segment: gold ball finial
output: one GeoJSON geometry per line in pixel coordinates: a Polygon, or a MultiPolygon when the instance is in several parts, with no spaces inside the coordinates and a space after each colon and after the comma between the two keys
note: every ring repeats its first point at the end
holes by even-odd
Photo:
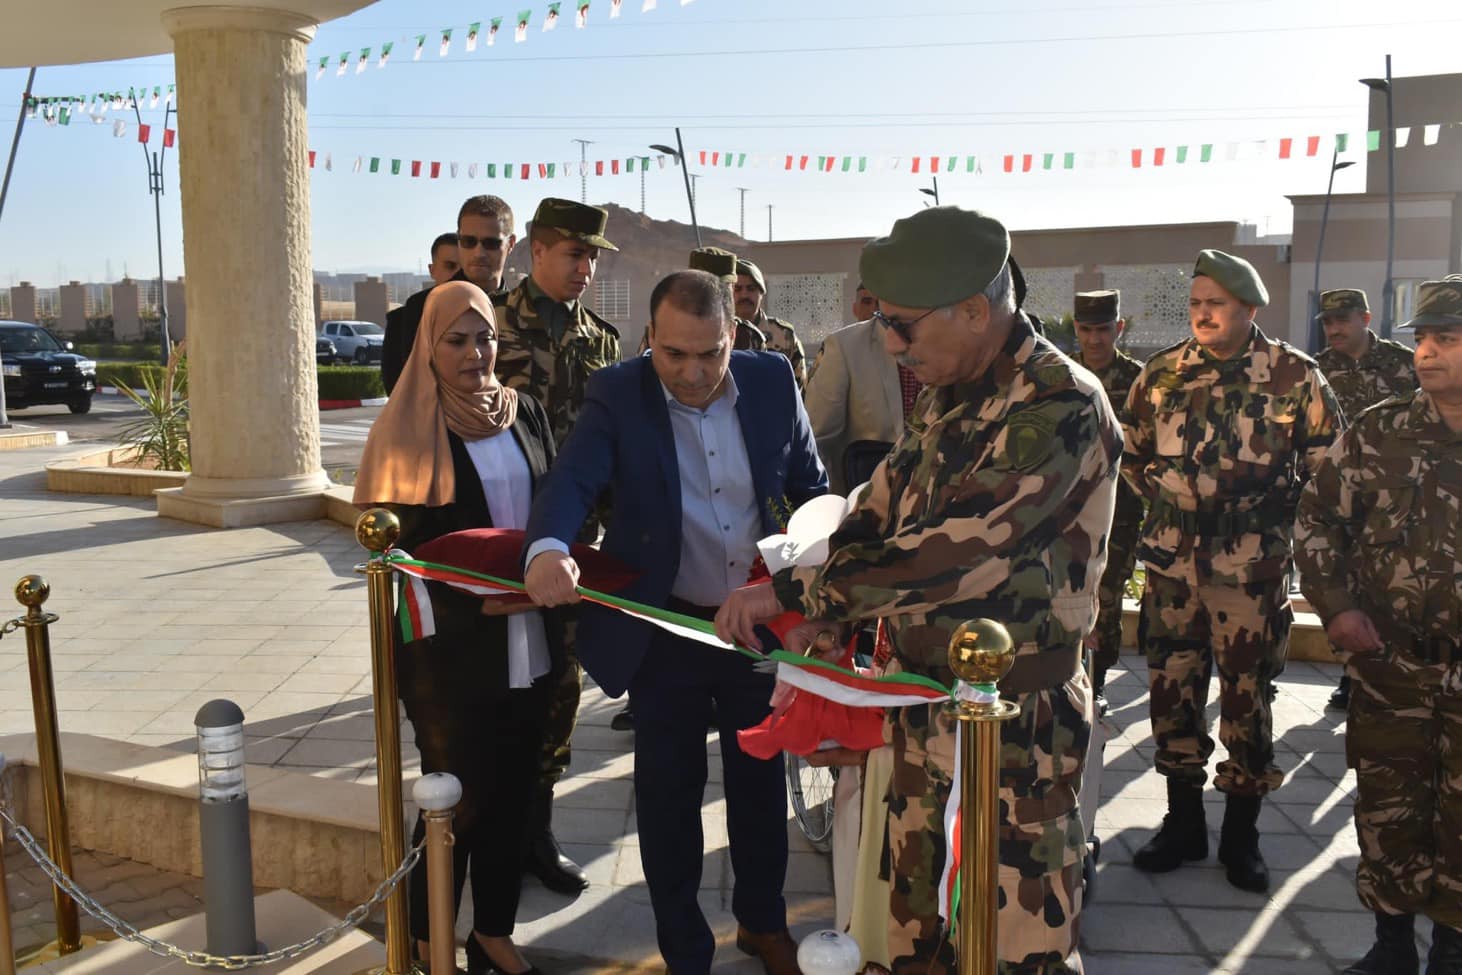
{"type": "Polygon", "coordinates": [[[358,543],[371,552],[384,552],[394,546],[400,535],[400,522],[396,515],[383,508],[372,508],[361,515],[356,522],[355,531],[358,543]]]}
{"type": "Polygon", "coordinates": [[[1013,666],[1015,653],[1013,641],[1007,629],[1000,623],[987,619],[975,619],[959,625],[951,640],[949,650],[949,667],[959,679],[969,684],[994,684],[1004,677],[1013,666]]]}
{"type": "Polygon", "coordinates": [[[26,575],[17,582],[14,590],[17,601],[25,607],[39,609],[48,599],[50,592],[50,585],[40,575],[26,575]]]}

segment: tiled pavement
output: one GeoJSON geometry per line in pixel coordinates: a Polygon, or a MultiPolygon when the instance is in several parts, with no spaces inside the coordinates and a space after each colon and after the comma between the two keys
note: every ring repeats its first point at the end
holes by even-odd
{"type": "MultiPolygon", "coordinates": [[[[361,553],[349,530],[323,521],[220,533],[156,518],[150,501],[46,494],[39,469],[57,450],[0,451],[0,619],[12,615],[8,586],[23,573],[40,572],[50,581],[57,692],[62,729],[191,750],[195,708],[212,697],[228,696],[245,708],[250,761],[358,781],[373,781],[364,583],[352,570],[361,553]]],[[[1266,804],[1259,824],[1275,884],[1267,898],[1229,888],[1213,859],[1156,879],[1133,871],[1130,856],[1162,818],[1164,782],[1152,772],[1142,663],[1125,656],[1135,672],[1115,672],[1098,831],[1104,843],[1098,888],[1082,925],[1086,970],[1097,975],[1194,972],[1311,973],[1338,971],[1370,943],[1370,920],[1356,902],[1351,879],[1357,852],[1349,817],[1354,776],[1345,769],[1342,717],[1323,709],[1336,667],[1291,663],[1275,708],[1275,730],[1286,783],[1266,804]]],[[[607,728],[616,705],[591,688],[585,695],[570,773],[559,790],[558,834],[594,881],[589,891],[572,903],[531,884],[525,894],[518,935],[562,971],[581,970],[584,958],[653,963],[653,931],[638,858],[630,777],[630,738],[607,728]]],[[[796,933],[806,933],[831,919],[830,870],[826,859],[797,841],[787,882],[796,933]]],[[[703,900],[720,936],[730,933],[730,873],[715,763],[705,809],[707,850],[703,900]]],[[[32,730],[22,641],[18,634],[0,642],[0,734],[32,730]]],[[[756,971],[729,948],[717,970],[756,971]]],[[[1209,824],[1215,849],[1222,802],[1210,794],[1209,824]]]]}

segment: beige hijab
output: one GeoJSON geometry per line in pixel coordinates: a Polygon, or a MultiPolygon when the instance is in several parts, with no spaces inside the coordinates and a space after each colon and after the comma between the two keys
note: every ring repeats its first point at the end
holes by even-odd
{"type": "Polygon", "coordinates": [[[448,429],[466,441],[485,439],[506,430],[515,420],[518,401],[517,392],[501,385],[493,374],[488,389],[474,394],[465,393],[445,383],[437,373],[432,353],[448,328],[470,310],[479,313],[490,325],[496,323],[491,303],[484,291],[468,281],[451,281],[434,287],[428,294],[419,328],[399,380],[371,430],[361,460],[353,497],[356,505],[391,504],[443,506],[455,500],[455,473],[447,435],[448,429]]]}

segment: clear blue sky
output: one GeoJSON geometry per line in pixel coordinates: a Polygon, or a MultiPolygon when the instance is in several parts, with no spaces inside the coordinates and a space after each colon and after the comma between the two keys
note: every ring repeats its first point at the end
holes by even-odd
{"type": "MultiPolygon", "coordinates": [[[[673,138],[680,123],[693,164],[700,149],[783,155],[982,155],[985,173],[941,175],[942,201],[985,209],[1017,228],[1243,219],[1273,233],[1289,230],[1288,193],[1323,193],[1328,159],[1004,175],[998,158],[1006,152],[1079,152],[1270,138],[1362,130],[1367,94],[1356,78],[1381,74],[1388,51],[1399,76],[1458,71],[1456,44],[1462,13],[1455,0],[939,0],[666,0],[649,14],[629,0],[620,19],[609,20],[609,0],[593,0],[588,29],[575,30],[570,0],[556,32],[540,32],[545,3],[533,0],[534,22],[527,43],[512,43],[512,20],[529,0],[466,3],[383,0],[347,18],[324,24],[310,48],[310,145],[333,156],[334,172],[317,169],[312,180],[313,264],[320,270],[372,272],[417,269],[433,236],[452,227],[458,203],[472,192],[499,192],[526,220],[541,195],[579,196],[578,178],[541,182],[466,180],[467,162],[578,160],[577,138],[592,139],[588,158],[624,157],[673,138]],[[458,180],[350,173],[356,155],[461,162],[458,180]],[[374,55],[366,73],[313,77],[319,57],[370,46],[374,55]],[[495,46],[465,53],[465,25],[500,14],[507,20],[495,46]],[[396,44],[387,68],[375,67],[375,51],[388,39],[396,44]],[[456,27],[449,57],[438,57],[441,27],[456,27]],[[422,61],[412,62],[415,33],[429,34],[422,61]]],[[[139,145],[83,118],[64,128],[28,122],[0,231],[0,287],[25,278],[47,287],[68,279],[155,275],[153,215],[139,145]]],[[[701,223],[738,230],[740,187],[747,187],[747,236],[764,240],[768,203],[774,207],[775,239],[878,234],[921,204],[927,177],[872,168],[864,175],[789,173],[770,168],[710,171],[698,182],[701,223]]],[[[173,81],[172,57],[39,69],[37,94],[70,94],[173,81]]],[[[688,218],[680,172],[668,167],[649,174],[647,211],[654,218],[688,218]]],[[[164,255],[169,278],[180,273],[182,254],[175,159],[170,152],[163,212],[164,255]]],[[[589,178],[589,200],[639,207],[639,175],[589,178]]],[[[0,69],[0,131],[7,146],[25,73],[0,69]]],[[[1359,190],[1365,181],[1363,164],[1339,174],[1337,191],[1359,190]]],[[[144,122],[161,123],[161,107],[144,111],[144,122]]]]}

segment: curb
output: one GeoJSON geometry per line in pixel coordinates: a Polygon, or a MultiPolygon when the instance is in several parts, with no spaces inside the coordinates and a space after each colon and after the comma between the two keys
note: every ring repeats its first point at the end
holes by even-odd
{"type": "Polygon", "coordinates": [[[320,411],[375,406],[384,406],[387,401],[386,397],[352,400],[330,400],[322,399],[318,402],[320,411]]]}

